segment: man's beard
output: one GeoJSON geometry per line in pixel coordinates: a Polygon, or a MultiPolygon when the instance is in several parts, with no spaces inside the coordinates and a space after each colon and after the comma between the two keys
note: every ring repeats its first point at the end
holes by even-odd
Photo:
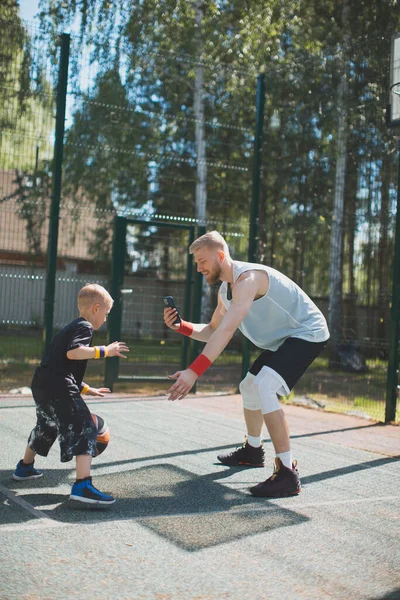
{"type": "Polygon", "coordinates": [[[206,277],[206,280],[209,285],[212,285],[218,283],[220,279],[221,271],[221,267],[217,266],[212,270],[214,271],[210,271],[206,277]]]}

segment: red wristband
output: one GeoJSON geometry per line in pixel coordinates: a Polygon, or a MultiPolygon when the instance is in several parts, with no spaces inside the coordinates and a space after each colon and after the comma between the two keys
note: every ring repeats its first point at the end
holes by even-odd
{"type": "Polygon", "coordinates": [[[180,325],[178,329],[176,331],[186,336],[190,336],[193,332],[194,328],[193,324],[189,322],[187,322],[181,319],[180,325]]]}
{"type": "Polygon", "coordinates": [[[205,355],[201,353],[191,364],[188,368],[195,372],[198,376],[199,378],[212,364],[212,363],[205,355]]]}

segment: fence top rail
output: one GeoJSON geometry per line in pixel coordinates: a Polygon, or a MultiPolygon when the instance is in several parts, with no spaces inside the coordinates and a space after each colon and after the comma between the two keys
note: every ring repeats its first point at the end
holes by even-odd
{"type": "Polygon", "coordinates": [[[196,225],[192,224],[187,224],[177,223],[169,221],[161,221],[149,219],[129,218],[131,217],[118,216],[119,219],[125,219],[128,224],[134,224],[155,225],[158,227],[166,227],[180,229],[190,230],[194,231],[196,225]]]}

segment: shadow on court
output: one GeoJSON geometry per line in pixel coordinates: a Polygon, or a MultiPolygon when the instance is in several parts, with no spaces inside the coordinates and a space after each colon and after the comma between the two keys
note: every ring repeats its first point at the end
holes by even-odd
{"type": "Polygon", "coordinates": [[[400,459],[400,455],[393,457],[387,457],[347,466],[316,474],[306,477],[302,477],[301,480],[303,485],[310,484],[329,479],[342,476],[369,469],[378,467],[389,464],[398,462],[400,459]]]}
{"type": "MultiPolygon", "coordinates": [[[[133,519],[187,551],[194,551],[239,539],[278,528],[297,525],[309,519],[293,510],[277,506],[264,499],[257,499],[248,494],[228,488],[217,481],[230,476],[235,469],[222,467],[220,472],[199,476],[170,464],[142,466],[132,470],[95,476],[95,484],[102,490],[113,494],[118,500],[112,507],[98,509],[82,506],[68,500],[68,495],[41,491],[41,489],[65,484],[70,472],[65,470],[47,470],[44,478],[20,483],[10,480],[11,472],[0,471],[0,482],[53,520],[68,523],[92,523],[133,519]]],[[[302,478],[302,484],[307,485],[400,461],[398,456],[381,458],[323,472],[302,478]]],[[[25,523],[35,518],[21,507],[10,509],[7,502],[0,505],[0,522],[25,523]]],[[[148,460],[202,452],[204,449],[146,457],[148,460]]],[[[147,460],[142,458],[108,463],[107,467],[147,460]]],[[[225,447],[217,447],[206,450],[219,450],[225,447]]]]}
{"type": "MultiPolygon", "coordinates": [[[[94,523],[132,519],[187,551],[195,551],[229,542],[282,527],[294,526],[310,519],[289,509],[277,507],[266,501],[261,505],[252,497],[228,488],[214,481],[215,478],[223,478],[226,473],[198,476],[172,465],[164,464],[141,467],[135,470],[97,476],[96,483],[103,491],[113,493],[117,499],[116,505],[99,510],[83,506],[67,500],[65,495],[39,492],[41,480],[29,482],[32,493],[23,494],[22,498],[54,520],[69,523],[94,523]]],[[[15,515],[17,522],[21,517],[25,523],[28,516],[17,511],[15,515]]],[[[65,482],[65,470],[61,476],[65,482]]],[[[12,485],[13,490],[22,489],[12,485]]]]}
{"type": "Polygon", "coordinates": [[[370,598],[369,600],[400,600],[400,587],[395,589],[394,589],[383,596],[376,597],[376,596],[370,598]]]}
{"type": "MultiPolygon", "coordinates": [[[[217,453],[233,449],[235,446],[234,444],[218,446],[193,450],[172,452],[163,454],[152,455],[144,457],[126,459],[119,461],[108,462],[106,466],[121,466],[138,462],[142,463],[148,461],[148,462],[160,459],[165,459],[213,452],[217,453]]],[[[354,470],[360,470],[400,460],[400,455],[392,457],[387,457],[373,461],[355,465],[351,465],[344,469],[350,469],[350,473],[354,470]]],[[[291,437],[291,439],[306,437],[311,437],[315,435],[334,433],[344,431],[341,429],[321,432],[301,435],[291,437]]],[[[96,468],[103,468],[105,464],[97,464],[93,461],[92,466],[92,471],[95,472],[96,468]]],[[[330,478],[331,476],[323,477],[324,474],[318,474],[312,477],[330,478]]],[[[325,473],[335,473],[342,470],[337,469],[325,473]]],[[[223,466],[216,459],[214,463],[223,466]]],[[[306,482],[306,478],[302,478],[302,482],[306,482]]],[[[271,440],[266,440],[266,443],[271,443],[271,440]]],[[[310,478],[307,482],[312,482],[310,478]]],[[[351,429],[359,429],[357,428],[348,428],[351,429]]],[[[240,467],[241,471],[244,468],[240,467]]],[[[237,445],[240,446],[239,442],[237,445]]]]}

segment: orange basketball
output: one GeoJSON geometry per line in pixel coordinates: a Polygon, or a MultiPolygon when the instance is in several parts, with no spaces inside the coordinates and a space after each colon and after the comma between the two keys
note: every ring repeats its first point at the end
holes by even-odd
{"type": "Polygon", "coordinates": [[[110,432],[109,428],[102,417],[98,415],[91,413],[91,415],[97,429],[96,444],[96,456],[102,453],[106,449],[108,444],[110,440],[110,432]]]}

